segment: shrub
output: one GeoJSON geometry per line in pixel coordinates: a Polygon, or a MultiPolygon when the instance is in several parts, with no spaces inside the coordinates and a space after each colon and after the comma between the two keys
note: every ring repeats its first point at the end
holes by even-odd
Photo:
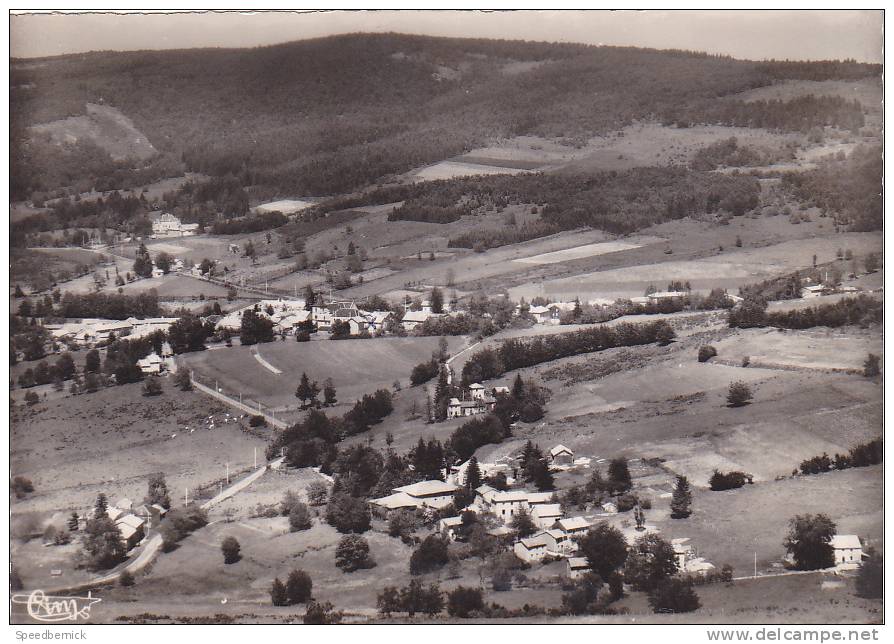
{"type": "Polygon", "coordinates": [[[16,497],[17,498],[24,498],[25,495],[34,492],[34,487],[32,482],[30,479],[20,476],[15,476],[12,481],[12,490],[16,497]]]}
{"type": "Polygon", "coordinates": [[[711,358],[716,356],[717,352],[716,348],[710,345],[706,345],[699,348],[698,355],[698,362],[705,362],[711,358]]]}
{"type": "Polygon", "coordinates": [[[127,570],[125,570],[120,573],[119,582],[120,586],[125,587],[129,587],[134,585],[135,581],[133,575],[127,570]]]}
{"type": "Polygon", "coordinates": [[[266,419],[261,415],[252,415],[249,421],[250,427],[263,427],[267,425],[266,419]]]}
{"type": "Polygon", "coordinates": [[[312,581],[310,575],[302,570],[293,570],[289,575],[285,587],[287,599],[289,604],[294,604],[303,603],[312,598],[312,581]]]}
{"type": "Polygon", "coordinates": [[[340,541],[336,549],[336,555],[335,566],[346,572],[351,572],[361,569],[371,568],[375,566],[375,562],[370,555],[369,545],[366,539],[358,535],[345,535],[340,541]]]}
{"type": "Polygon", "coordinates": [[[745,382],[737,381],[730,384],[727,399],[728,407],[740,407],[747,404],[752,400],[753,396],[751,389],[745,382]]]}
{"type": "Polygon", "coordinates": [[[868,378],[877,377],[880,373],[880,357],[874,354],[870,353],[864,363],[864,376],[868,378]]]}
{"type": "Polygon", "coordinates": [[[324,625],[337,624],[341,622],[343,616],[341,612],[335,611],[333,605],[329,602],[312,602],[307,609],[302,622],[306,625],[324,625]]]}
{"type": "Polygon", "coordinates": [[[318,506],[326,504],[329,494],[328,486],[323,481],[314,481],[306,487],[306,492],[309,504],[313,506],[318,506]]]}
{"type": "Polygon", "coordinates": [[[655,613],[683,613],[692,612],[701,607],[699,598],[691,584],[679,579],[671,579],[663,581],[649,593],[649,603],[655,613]]]}
{"type": "Polygon", "coordinates": [[[365,500],[342,493],[334,493],[329,502],[326,512],[326,521],[342,533],[362,533],[369,529],[371,520],[369,506],[365,500]]]}
{"type": "Polygon", "coordinates": [[[484,603],[481,589],[461,586],[459,586],[452,591],[448,592],[447,599],[447,611],[450,616],[462,618],[467,618],[474,612],[482,611],[484,608],[484,603]]]}
{"type": "Polygon", "coordinates": [[[879,599],[883,597],[884,579],[884,568],[882,554],[872,549],[867,549],[867,560],[864,561],[861,567],[856,580],[856,588],[858,596],[871,599],[879,599]]]}
{"type": "Polygon", "coordinates": [[[240,552],[241,547],[237,539],[232,536],[227,536],[221,544],[221,550],[223,554],[225,564],[232,564],[238,562],[241,558],[240,552]]]}
{"type": "Polygon", "coordinates": [[[270,594],[271,596],[271,601],[274,606],[285,606],[289,604],[288,597],[285,585],[277,578],[276,577],[272,583],[270,594]]]}
{"type": "Polygon", "coordinates": [[[159,377],[151,377],[146,379],[143,386],[143,396],[155,396],[163,393],[163,389],[159,377]]]}
{"type": "Polygon", "coordinates": [[[423,540],[411,556],[410,561],[410,573],[413,575],[418,575],[426,573],[442,567],[447,564],[449,560],[448,549],[448,542],[445,537],[438,535],[430,535],[423,540]]]}
{"type": "Polygon", "coordinates": [[[721,491],[743,487],[747,483],[752,483],[752,475],[738,471],[734,471],[727,473],[723,473],[715,469],[709,481],[710,489],[714,491],[721,491]]]}
{"type": "Polygon", "coordinates": [[[290,531],[294,532],[306,530],[311,528],[313,523],[310,513],[306,504],[299,502],[294,504],[289,513],[289,519],[290,531]]]}

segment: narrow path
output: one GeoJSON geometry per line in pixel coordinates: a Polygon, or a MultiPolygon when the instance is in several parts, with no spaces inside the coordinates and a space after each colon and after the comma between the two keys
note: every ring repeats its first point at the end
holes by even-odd
{"type": "Polygon", "coordinates": [[[251,353],[258,363],[262,366],[276,375],[280,375],[284,372],[274,366],[261,356],[257,348],[253,347],[251,350],[251,353]]]}

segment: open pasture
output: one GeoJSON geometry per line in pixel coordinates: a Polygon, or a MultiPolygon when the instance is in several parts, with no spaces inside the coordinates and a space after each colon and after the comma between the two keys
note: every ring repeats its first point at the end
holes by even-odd
{"type": "MultiPolygon", "coordinates": [[[[584,245],[563,250],[517,259],[512,261],[527,264],[553,264],[632,249],[639,247],[643,244],[629,241],[611,241],[584,245]]],[[[663,240],[654,239],[648,243],[652,243],[663,240]]]]}
{"type": "Polygon", "coordinates": [[[146,493],[147,476],[155,472],[164,472],[172,497],[182,498],[184,490],[214,481],[223,476],[229,461],[231,473],[252,466],[255,447],[262,457],[266,442],[243,431],[230,410],[198,392],[182,392],[175,388],[169,378],[163,378],[163,395],[145,398],[140,384],[114,386],[97,392],[40,403],[33,408],[16,412],[11,428],[11,472],[32,479],[36,493],[13,503],[13,512],[35,511],[49,512],[90,506],[101,490],[112,499],[125,496],[139,501],[146,493]]]}
{"type": "MultiPolygon", "coordinates": [[[[321,340],[299,343],[295,340],[262,344],[252,347],[235,347],[185,355],[181,359],[206,384],[213,381],[228,395],[237,397],[241,391],[244,400],[260,401],[267,407],[294,407],[301,403],[293,394],[303,372],[320,383],[332,377],[340,403],[351,404],[363,395],[381,388],[390,389],[395,379],[407,386],[411,370],[417,364],[428,359],[438,347],[438,337],[394,337],[335,341],[321,340]],[[251,354],[256,351],[282,374],[275,374],[259,363],[251,354]]],[[[463,342],[463,338],[449,338],[451,349],[463,342]]]]}

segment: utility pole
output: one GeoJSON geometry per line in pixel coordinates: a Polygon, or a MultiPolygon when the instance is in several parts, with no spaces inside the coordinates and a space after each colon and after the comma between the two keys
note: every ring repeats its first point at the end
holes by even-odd
{"type": "Polygon", "coordinates": [[[189,487],[185,488],[185,500],[184,505],[188,505],[188,488],[189,487]]]}
{"type": "Polygon", "coordinates": [[[254,450],[254,467],[257,468],[257,447],[255,447],[254,450]]]}
{"type": "Polygon", "coordinates": [[[229,484],[229,464],[230,463],[226,462],[226,482],[228,486],[229,484]]]}
{"type": "Polygon", "coordinates": [[[757,577],[757,559],[756,550],[754,553],[754,576],[757,577]]]}

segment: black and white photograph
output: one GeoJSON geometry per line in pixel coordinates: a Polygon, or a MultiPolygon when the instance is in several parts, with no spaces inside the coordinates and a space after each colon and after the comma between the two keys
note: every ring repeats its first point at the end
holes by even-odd
{"type": "Polygon", "coordinates": [[[611,631],[510,631],[536,642],[567,635],[661,641],[759,640],[876,641],[884,630],[884,12],[883,8],[715,9],[179,9],[9,10],[9,425],[9,637],[99,641],[209,641],[230,625],[229,638],[252,641],[255,629],[296,625],[384,626],[371,634],[406,639],[412,626],[472,626],[471,637],[504,639],[494,625],[599,625],[611,631]]]}

